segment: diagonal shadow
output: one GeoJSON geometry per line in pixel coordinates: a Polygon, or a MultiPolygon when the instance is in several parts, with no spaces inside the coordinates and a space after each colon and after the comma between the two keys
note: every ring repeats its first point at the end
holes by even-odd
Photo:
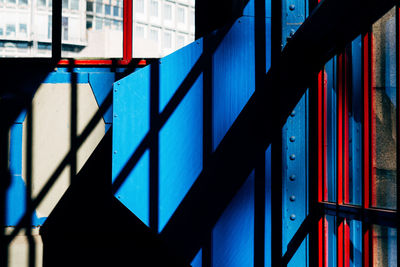
{"type": "MultiPolygon", "coordinates": [[[[74,157],[74,153],[84,142],[90,134],[97,124],[103,117],[106,112],[112,103],[112,91],[106,96],[103,103],[100,106],[98,110],[88,123],[85,128],[79,136],[74,137],[74,144],[76,148],[68,152],[67,154],[53,173],[49,178],[47,182],[35,198],[31,200],[29,205],[25,213],[21,219],[15,227],[11,234],[3,238],[6,247],[16,236],[23,227],[27,224],[35,210],[47,194],[65,168],[70,164],[74,157]]],[[[125,71],[118,75],[121,77],[126,76],[136,69],[137,63],[136,61],[132,61],[125,71]]],[[[26,103],[20,103],[21,110],[31,103],[31,98],[28,98],[26,103]]],[[[71,65],[75,65],[72,60],[71,65]]],[[[43,79],[47,76],[47,72],[43,79]]],[[[17,115],[20,113],[16,113],[17,115]]]]}
{"type": "Polygon", "coordinates": [[[214,34],[209,40],[209,45],[196,62],[174,94],[171,99],[157,118],[157,124],[152,127],[142,140],[135,151],[126,163],[123,168],[113,182],[112,191],[114,195],[124,182],[145,151],[151,144],[154,134],[158,133],[168,120],[190,89],[200,75],[204,70],[213,54],[228,32],[233,24],[232,23],[214,34]]]}
{"type": "Polygon", "coordinates": [[[297,250],[301,245],[303,241],[312,230],[316,229],[318,221],[322,216],[322,214],[309,214],[304,220],[296,232],[293,236],[290,242],[288,243],[286,252],[282,257],[282,263],[285,267],[289,263],[292,257],[293,257],[297,250]]]}

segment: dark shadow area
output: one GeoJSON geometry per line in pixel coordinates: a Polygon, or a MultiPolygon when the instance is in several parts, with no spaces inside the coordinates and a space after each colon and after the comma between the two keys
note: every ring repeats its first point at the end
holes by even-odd
{"type": "Polygon", "coordinates": [[[205,0],[195,1],[195,40],[205,36],[215,30],[233,22],[238,18],[243,15],[243,11],[247,4],[248,4],[249,0],[223,0],[219,1],[205,0]]]}
{"type": "Polygon", "coordinates": [[[41,228],[41,233],[44,244],[44,266],[186,266],[176,261],[169,250],[151,230],[117,200],[111,194],[111,180],[112,138],[111,131],[108,132],[77,176],[75,180],[64,195],[41,228]]]}

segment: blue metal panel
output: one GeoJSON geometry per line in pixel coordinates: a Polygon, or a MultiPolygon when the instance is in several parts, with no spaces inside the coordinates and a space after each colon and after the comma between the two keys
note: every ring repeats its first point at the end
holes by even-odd
{"type": "Polygon", "coordinates": [[[362,40],[360,35],[352,43],[352,85],[351,108],[349,122],[349,186],[350,190],[349,199],[350,203],[361,205],[362,203],[362,129],[362,120],[363,116],[362,99],[362,58],[362,40]]]}
{"type": "MultiPolygon", "coordinates": [[[[22,176],[22,149],[23,129],[23,125],[19,123],[12,125],[10,132],[10,159],[9,166],[11,174],[11,185],[7,188],[6,197],[6,217],[5,224],[8,226],[16,226],[26,211],[26,186],[22,176]]],[[[38,218],[35,211],[32,217],[32,225],[36,226],[44,223],[46,217],[38,218]]]]}
{"type": "Polygon", "coordinates": [[[325,66],[325,70],[324,75],[326,76],[327,88],[327,145],[327,174],[328,184],[327,182],[328,200],[331,201],[336,201],[336,188],[337,156],[337,141],[336,143],[337,137],[336,133],[337,131],[337,115],[336,111],[337,107],[337,99],[336,76],[336,59],[334,56],[325,66]]]}
{"type": "Polygon", "coordinates": [[[241,17],[233,26],[219,46],[216,50],[213,57],[213,91],[212,95],[213,101],[212,109],[213,115],[213,149],[215,150],[226,133],[254,91],[255,87],[254,36],[254,18],[245,17],[241,17]]]}
{"type": "Polygon", "coordinates": [[[308,0],[289,0],[291,1],[285,0],[287,1],[282,1],[282,43],[284,47],[287,42],[304,21],[308,14],[308,0]]]}
{"type": "Polygon", "coordinates": [[[352,245],[350,247],[351,250],[350,255],[352,255],[350,258],[350,267],[355,267],[362,266],[362,224],[360,221],[352,220],[350,222],[349,220],[350,228],[350,241],[352,245]]]}
{"type": "Polygon", "coordinates": [[[195,83],[175,111],[161,130],[159,134],[160,141],[159,146],[159,227],[159,231],[161,231],[200,173],[202,169],[203,145],[203,127],[202,123],[203,119],[202,99],[203,87],[203,77],[201,74],[195,83]]]}
{"type": "Polygon", "coordinates": [[[11,183],[7,190],[6,197],[6,226],[13,226],[17,225],[26,211],[26,188],[25,183],[20,175],[11,175],[11,183]]]}
{"type": "MultiPolygon", "coordinates": [[[[101,106],[109,93],[111,93],[111,92],[113,85],[112,85],[115,80],[115,73],[110,73],[104,72],[102,73],[89,73],[89,83],[92,89],[97,102],[99,106],[101,106]]],[[[112,104],[107,110],[103,117],[106,124],[107,123],[112,123],[112,104]]]]}
{"type": "MultiPolygon", "coordinates": [[[[113,147],[112,170],[112,182],[116,179],[120,172],[137,148],[149,130],[150,122],[150,68],[147,67],[138,71],[133,74],[128,76],[114,84],[113,98],[114,102],[113,107],[113,147]]],[[[146,151],[134,168],[127,177],[116,193],[116,197],[141,220],[148,225],[149,221],[149,183],[148,179],[149,173],[149,157],[146,151]]]]}
{"type": "Polygon", "coordinates": [[[212,232],[212,266],[219,267],[233,267],[254,266],[254,200],[254,171],[252,173],[226,209],[216,224],[212,232]]]}
{"type": "MultiPolygon", "coordinates": [[[[283,184],[282,217],[283,223],[282,227],[283,233],[283,246],[282,250],[284,254],[288,244],[308,214],[307,174],[307,162],[308,154],[307,147],[308,143],[307,124],[308,116],[307,111],[308,93],[306,92],[293,111],[283,128],[283,132],[282,136],[283,140],[282,154],[283,170],[283,184]]],[[[307,240],[299,248],[289,263],[289,266],[307,266],[307,240]]]]}
{"type": "MultiPolygon", "coordinates": [[[[254,0],[249,0],[249,1],[246,6],[244,10],[243,11],[243,16],[249,16],[254,17],[254,0]]],[[[265,14],[267,18],[271,18],[271,0],[265,0],[265,14]]]]}
{"type": "Polygon", "coordinates": [[[199,58],[203,51],[203,39],[200,39],[164,58],[160,60],[160,66],[159,70],[160,76],[160,93],[159,110],[161,113],[164,108],[190,71],[199,58]]]}
{"type": "Polygon", "coordinates": [[[194,267],[202,267],[202,251],[200,248],[200,250],[195,257],[191,263],[191,266],[194,267]]]}
{"type": "MultiPolygon", "coordinates": [[[[43,82],[44,83],[71,83],[71,78],[72,76],[70,72],[63,72],[55,71],[57,72],[53,72],[49,73],[49,74],[43,82]]],[[[88,73],[75,73],[76,77],[76,82],[79,83],[87,83],[89,82],[88,73]]]]}
{"type": "Polygon", "coordinates": [[[10,161],[9,168],[12,175],[22,175],[22,147],[23,129],[23,125],[20,123],[16,123],[18,124],[13,124],[10,130],[10,155],[9,153],[10,161]]]}

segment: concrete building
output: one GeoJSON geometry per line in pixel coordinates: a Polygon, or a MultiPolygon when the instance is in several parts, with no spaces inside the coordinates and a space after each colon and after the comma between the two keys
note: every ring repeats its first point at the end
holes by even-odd
{"type": "MultiPolygon", "coordinates": [[[[123,0],[102,0],[98,1],[74,0],[62,0],[63,11],[62,16],[62,57],[87,58],[122,58],[123,12],[123,0]]],[[[133,0],[133,42],[133,57],[150,57],[155,58],[164,56],[193,41],[194,37],[194,0],[171,1],[157,0],[133,0]]],[[[52,9],[52,0],[0,0],[0,57],[51,57],[52,9]]]]}

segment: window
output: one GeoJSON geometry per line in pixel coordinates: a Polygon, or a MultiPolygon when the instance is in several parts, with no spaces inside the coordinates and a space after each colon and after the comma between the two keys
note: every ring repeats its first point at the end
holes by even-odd
{"type": "Polygon", "coordinates": [[[96,2],[96,13],[101,14],[103,13],[103,4],[98,2],[96,2]]]}
{"type": "Polygon", "coordinates": [[[62,40],[68,40],[68,17],[62,17],[62,40]]]}
{"type": "Polygon", "coordinates": [[[21,5],[27,5],[28,4],[28,0],[19,0],[18,4],[19,3],[21,5]]]}
{"type": "Polygon", "coordinates": [[[10,37],[15,36],[16,32],[16,28],[14,24],[7,24],[6,27],[6,36],[10,37]]]}
{"type": "Polygon", "coordinates": [[[45,7],[46,5],[46,0],[37,0],[37,6],[40,7],[45,7]]]}
{"type": "Polygon", "coordinates": [[[167,20],[172,20],[172,6],[169,4],[164,4],[164,19],[167,20]]]}
{"type": "Polygon", "coordinates": [[[105,6],[105,15],[111,15],[111,6],[107,4],[105,6]]]}
{"type": "Polygon", "coordinates": [[[62,0],[62,8],[64,9],[68,9],[68,0],[62,0]]]}
{"type": "Polygon", "coordinates": [[[137,13],[144,14],[144,0],[136,0],[136,8],[135,12],[137,13]]]}
{"type": "Polygon", "coordinates": [[[113,6],[113,16],[114,16],[118,17],[119,15],[119,10],[118,6],[113,6]]]}
{"type": "Polygon", "coordinates": [[[71,5],[70,9],[73,10],[78,10],[79,8],[79,0],[71,0],[71,5]]]}
{"type": "Polygon", "coordinates": [[[171,48],[172,42],[172,36],[171,32],[166,31],[165,33],[164,31],[163,40],[163,48],[167,49],[171,48]]]}
{"type": "Polygon", "coordinates": [[[93,2],[88,1],[87,0],[86,5],[87,12],[93,12],[93,2]]]}
{"type": "Polygon", "coordinates": [[[184,46],[185,42],[185,36],[180,34],[178,34],[176,38],[176,46],[179,48],[184,46]]]}
{"type": "Polygon", "coordinates": [[[22,23],[20,24],[19,25],[19,33],[21,37],[27,37],[27,24],[23,23],[22,23]]]}
{"type": "Polygon", "coordinates": [[[159,30],[155,29],[150,29],[150,37],[149,39],[156,42],[158,41],[158,38],[159,30]]]}
{"type": "Polygon", "coordinates": [[[102,30],[103,26],[103,20],[99,18],[96,18],[95,23],[95,29],[98,30],[102,30]]]}
{"type": "Polygon", "coordinates": [[[139,38],[143,38],[145,37],[145,33],[144,33],[145,31],[144,26],[138,25],[137,24],[135,28],[136,34],[136,36],[139,38]]]}
{"type": "Polygon", "coordinates": [[[158,17],[158,1],[152,0],[151,0],[150,5],[150,16],[158,17]]]}
{"type": "Polygon", "coordinates": [[[177,9],[177,21],[180,23],[185,23],[185,11],[184,7],[182,7],[178,6],[177,9]]]}
{"type": "Polygon", "coordinates": [[[7,2],[11,4],[15,4],[16,2],[16,0],[7,0],[7,2]]]}
{"type": "Polygon", "coordinates": [[[397,155],[398,147],[398,122],[399,112],[397,107],[399,97],[398,78],[395,73],[399,52],[396,47],[399,37],[396,31],[396,10],[395,7],[371,26],[370,32],[358,37],[341,52],[327,63],[323,71],[319,74],[318,94],[318,200],[325,214],[318,224],[319,238],[319,266],[397,266],[397,232],[396,228],[397,204],[397,165],[399,160],[397,155]]]}

